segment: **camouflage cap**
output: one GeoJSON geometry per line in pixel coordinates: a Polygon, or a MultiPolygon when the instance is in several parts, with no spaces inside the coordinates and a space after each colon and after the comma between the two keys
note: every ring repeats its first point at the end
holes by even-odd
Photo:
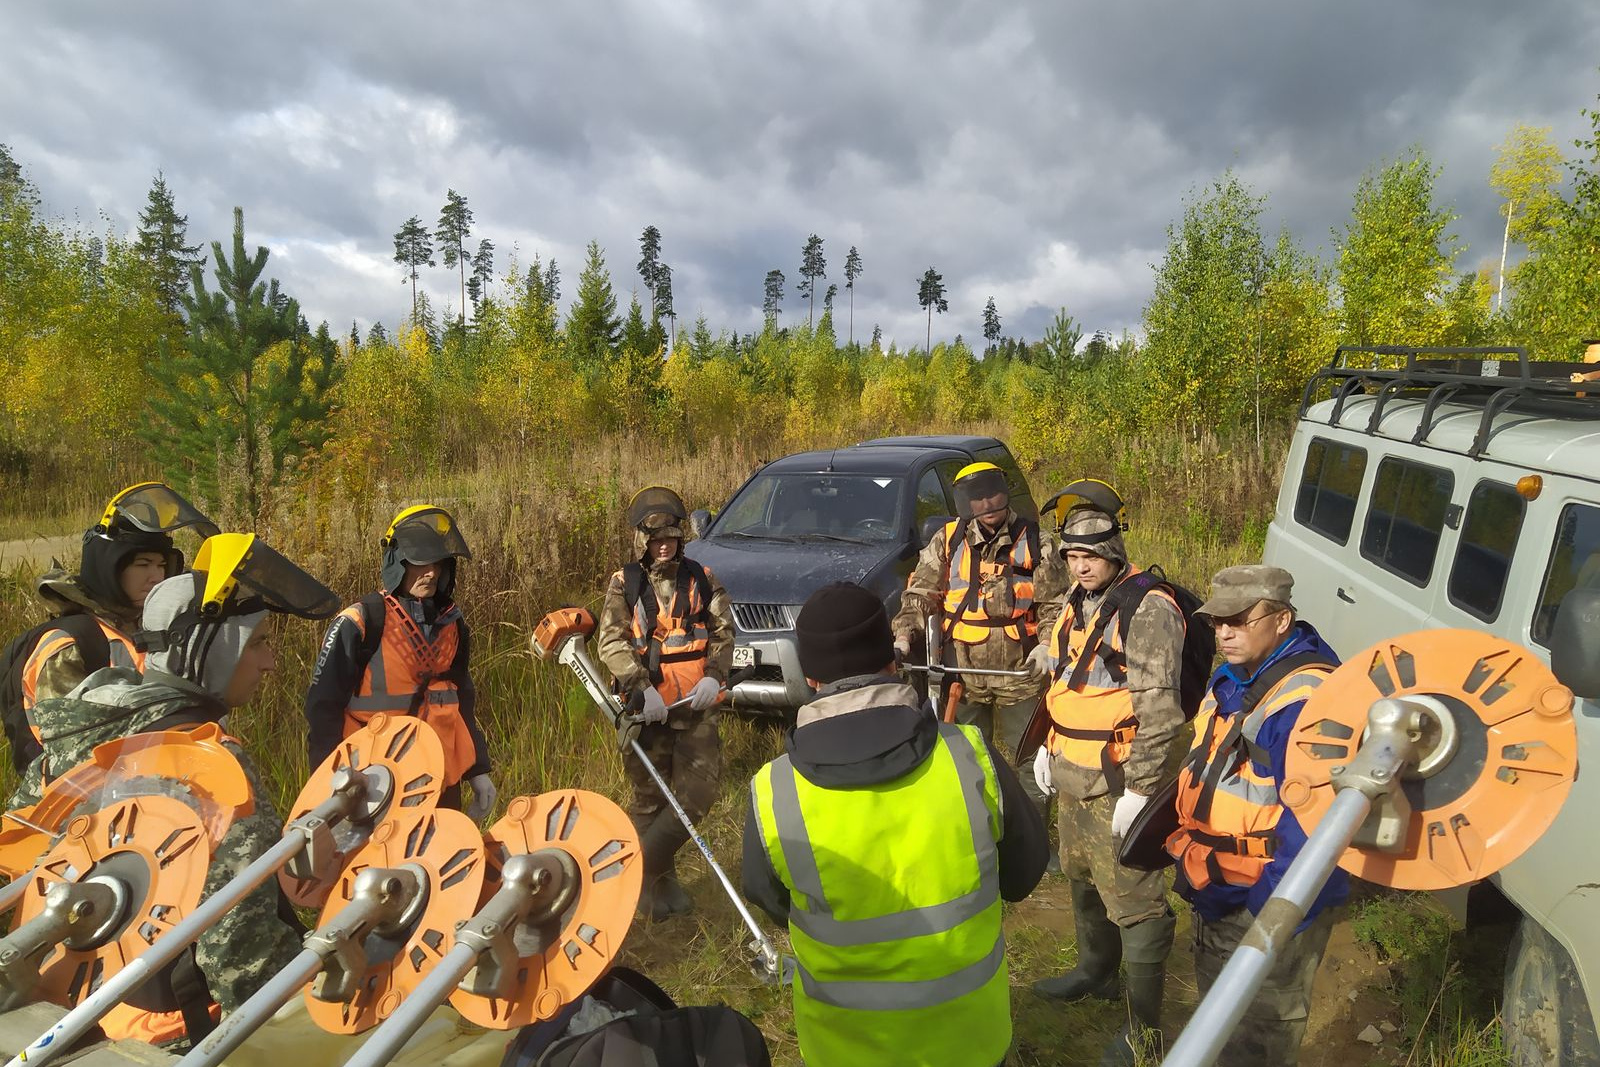
{"type": "Polygon", "coordinates": [[[1119,525],[1113,517],[1093,507],[1079,507],[1070,512],[1060,532],[1060,553],[1064,559],[1069,551],[1084,551],[1118,563],[1127,563],[1127,553],[1119,525]]]}
{"type": "Polygon", "coordinates": [[[1210,597],[1197,609],[1196,614],[1225,619],[1242,614],[1261,601],[1271,601],[1292,605],[1291,596],[1294,580],[1290,572],[1282,568],[1264,565],[1241,565],[1223,569],[1213,577],[1210,597]]]}

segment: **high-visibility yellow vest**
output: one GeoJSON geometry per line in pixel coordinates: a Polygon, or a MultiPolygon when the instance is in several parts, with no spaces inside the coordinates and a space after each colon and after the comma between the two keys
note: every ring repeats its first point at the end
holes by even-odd
{"type": "Polygon", "coordinates": [[[1003,819],[998,782],[986,747],[975,727],[941,723],[939,742],[923,764],[894,781],[854,788],[822,788],[795,771],[787,755],[764,766],[751,783],[765,850],[778,877],[791,893],[790,934],[798,965],[793,1000],[800,1050],[808,1067],[887,1064],[992,1067],[1004,1058],[1012,1038],[999,889],[998,847],[1003,819]]]}

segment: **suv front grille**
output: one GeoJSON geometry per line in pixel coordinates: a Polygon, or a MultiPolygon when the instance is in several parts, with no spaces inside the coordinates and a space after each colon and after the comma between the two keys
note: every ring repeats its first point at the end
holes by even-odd
{"type": "Polygon", "coordinates": [[[734,618],[740,630],[747,632],[767,632],[793,629],[794,623],[793,609],[790,605],[735,603],[733,607],[734,618]]]}

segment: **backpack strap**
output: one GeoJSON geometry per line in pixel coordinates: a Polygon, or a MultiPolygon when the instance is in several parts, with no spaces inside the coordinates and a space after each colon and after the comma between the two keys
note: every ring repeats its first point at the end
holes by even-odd
{"type": "MultiPolygon", "coordinates": [[[[952,633],[957,623],[975,605],[980,592],[980,584],[977,579],[977,554],[971,545],[967,547],[971,573],[967,574],[967,590],[955,612],[944,617],[940,623],[941,650],[948,645],[952,633]]],[[[959,517],[945,547],[947,552],[946,579],[947,583],[950,562],[954,560],[955,546],[964,542],[971,520],[959,517]]]]}
{"type": "MultiPolygon", "coordinates": [[[[637,562],[631,562],[623,566],[623,590],[625,602],[631,619],[637,609],[642,609],[645,621],[643,636],[647,643],[647,650],[644,656],[644,663],[651,685],[660,685],[664,678],[661,669],[662,651],[660,642],[654,635],[660,612],[660,605],[643,565],[637,562]]],[[[677,572],[680,583],[688,580],[681,566],[677,572]]]]}
{"type": "Polygon", "coordinates": [[[72,637],[89,674],[110,665],[110,647],[109,640],[96,617],[87,613],[75,613],[55,619],[41,632],[41,636],[51,629],[58,629],[72,637]]]}
{"type": "MultiPolygon", "coordinates": [[[[1126,678],[1125,655],[1103,650],[1105,632],[1114,616],[1119,618],[1119,634],[1125,643],[1127,622],[1136,612],[1147,592],[1164,580],[1164,575],[1146,577],[1151,572],[1141,571],[1121,579],[1104,594],[1091,630],[1069,678],[1068,687],[1075,691],[1081,690],[1087,678],[1093,660],[1099,656],[1119,682],[1126,678]]],[[[1056,680],[1065,672],[1066,665],[1064,661],[1057,667],[1056,680]]]]}

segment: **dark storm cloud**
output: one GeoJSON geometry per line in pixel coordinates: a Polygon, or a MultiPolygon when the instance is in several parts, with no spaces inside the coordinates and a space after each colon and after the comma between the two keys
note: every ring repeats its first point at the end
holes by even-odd
{"type": "MultiPolygon", "coordinates": [[[[943,273],[951,305],[935,334],[978,337],[983,301],[994,295],[1008,331],[1036,338],[1063,304],[1089,329],[1134,327],[1181,202],[1232,166],[1268,203],[1267,224],[1327,253],[1361,175],[1417,145],[1443,168],[1437,198],[1459,210],[1464,270],[1498,254],[1497,202],[1485,179],[1497,145],[1516,122],[1551,126],[1567,152],[1597,94],[1600,17],[1586,0],[1511,6],[1479,0],[1427,5],[1368,2],[1271,5],[1234,0],[1205,4],[747,3],[713,6],[682,0],[606,4],[378,4],[57,4],[0,11],[9,60],[0,64],[0,129],[56,213],[132,224],[154,171],[163,169],[198,238],[226,237],[232,204],[245,206],[249,239],[274,249],[273,269],[314,318],[396,321],[408,303],[392,253],[392,233],[412,213],[433,224],[448,187],[464,193],[501,260],[559,259],[570,298],[588,239],[602,243],[623,307],[636,289],[637,234],[648,223],[662,228],[682,327],[703,312],[714,328],[755,326],[765,271],[776,266],[790,279],[786,322],[806,314],[794,290],[801,244],[811,231],[823,236],[844,330],[843,259],[854,243],[867,262],[855,299],[857,336],[878,324],[903,344],[921,341],[916,281],[930,264],[943,273]]],[[[441,267],[424,278],[437,306],[460,303],[457,277],[441,267]]]]}

